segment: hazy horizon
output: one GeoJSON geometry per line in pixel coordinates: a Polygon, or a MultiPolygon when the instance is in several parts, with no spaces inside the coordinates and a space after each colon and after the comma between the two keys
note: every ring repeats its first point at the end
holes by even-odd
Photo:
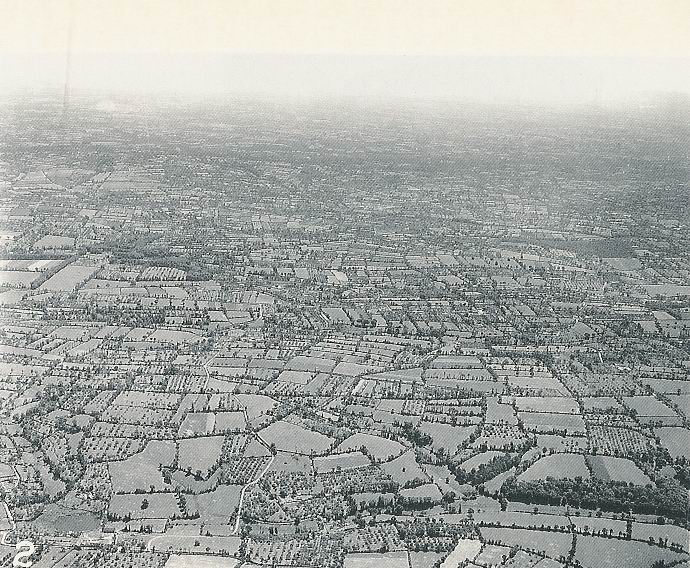
{"type": "Polygon", "coordinates": [[[3,58],[3,93],[18,93],[45,90],[63,90],[68,83],[70,93],[89,92],[105,96],[144,95],[196,97],[248,96],[314,98],[344,97],[380,100],[389,98],[559,105],[640,103],[664,95],[690,96],[690,77],[681,71],[690,67],[689,58],[476,56],[289,54],[180,54],[176,56],[147,53],[134,58],[119,54],[82,54],[71,57],[68,72],[65,54],[36,55],[5,54],[3,58]]]}
{"type": "Polygon", "coordinates": [[[690,4],[682,0],[661,0],[652,5],[634,0],[585,0],[575,3],[547,0],[380,0],[318,1],[164,0],[7,0],[0,5],[0,91],[23,92],[43,88],[98,91],[108,94],[293,96],[304,98],[332,96],[374,99],[401,98],[548,104],[619,104],[661,93],[690,96],[690,4]]]}

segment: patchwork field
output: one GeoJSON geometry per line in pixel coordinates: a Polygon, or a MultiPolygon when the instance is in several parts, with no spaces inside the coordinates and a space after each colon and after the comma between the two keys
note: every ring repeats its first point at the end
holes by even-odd
{"type": "Polygon", "coordinates": [[[588,536],[578,535],[574,558],[587,568],[619,568],[623,566],[627,568],[648,568],[658,561],[663,561],[668,564],[678,561],[688,559],[688,555],[683,553],[677,553],[641,542],[599,538],[588,536]]]}
{"type": "Polygon", "coordinates": [[[354,451],[346,453],[314,458],[313,460],[314,468],[317,473],[330,472],[328,471],[354,469],[367,466],[371,464],[370,458],[358,451],[354,451]]]}
{"type": "Polygon", "coordinates": [[[450,456],[454,455],[462,444],[477,430],[472,426],[455,426],[447,424],[439,423],[422,422],[419,426],[419,430],[432,438],[432,449],[437,450],[442,449],[450,456]]]}
{"type": "Polygon", "coordinates": [[[345,555],[344,562],[344,568],[409,568],[408,557],[407,552],[401,552],[377,553],[353,553],[345,555]]]}
{"type": "Polygon", "coordinates": [[[530,481],[546,479],[547,477],[551,477],[559,479],[574,479],[578,477],[585,479],[590,478],[590,473],[583,456],[578,454],[555,454],[540,458],[525,471],[518,476],[518,481],[530,481]]]}
{"type": "Polygon", "coordinates": [[[662,446],[668,450],[673,458],[690,456],[690,430],[685,428],[673,427],[661,427],[655,429],[654,432],[659,438],[662,446]]]}
{"type": "Polygon", "coordinates": [[[387,461],[402,454],[406,449],[400,442],[374,435],[365,433],[358,433],[349,437],[339,444],[335,449],[336,452],[342,452],[364,448],[366,449],[366,453],[372,457],[375,461],[387,461]]]}
{"type": "Polygon", "coordinates": [[[617,481],[639,485],[646,485],[652,483],[651,479],[635,464],[630,460],[624,458],[607,456],[587,456],[587,461],[591,469],[594,476],[605,481],[617,481]]]}
{"type": "Polygon", "coordinates": [[[480,532],[485,540],[511,547],[516,546],[526,549],[531,549],[540,551],[550,557],[557,559],[561,557],[567,557],[573,542],[573,535],[568,533],[532,530],[519,528],[509,528],[481,527],[480,532]]]}
{"type": "Polygon", "coordinates": [[[162,441],[150,441],[143,451],[130,457],[123,461],[110,462],[109,467],[114,493],[132,493],[138,490],[149,491],[152,486],[155,492],[166,488],[160,469],[161,465],[170,466],[173,462],[176,450],[174,442],[162,441]]]}
{"type": "Polygon", "coordinates": [[[178,466],[179,470],[195,472],[200,471],[203,475],[213,468],[220,457],[224,441],[224,436],[209,436],[184,439],[178,441],[178,448],[179,455],[178,466]]]}
{"type": "Polygon", "coordinates": [[[161,518],[169,518],[182,515],[175,493],[147,493],[145,494],[121,494],[113,495],[110,501],[108,509],[108,514],[116,518],[148,519],[161,518]]]}
{"type": "Polygon", "coordinates": [[[72,264],[63,268],[39,286],[39,290],[49,292],[53,291],[58,292],[67,292],[75,290],[98,271],[100,267],[96,266],[84,266],[72,264]]]}
{"type": "Polygon", "coordinates": [[[307,455],[324,453],[329,450],[333,442],[332,438],[297,425],[282,420],[273,423],[257,433],[265,443],[269,445],[274,444],[277,449],[284,451],[307,455]]]}

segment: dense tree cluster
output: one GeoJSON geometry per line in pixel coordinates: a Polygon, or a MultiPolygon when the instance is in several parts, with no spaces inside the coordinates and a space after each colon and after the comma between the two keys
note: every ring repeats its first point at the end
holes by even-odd
{"type": "Polygon", "coordinates": [[[550,478],[525,482],[510,480],[505,483],[502,489],[503,494],[510,500],[545,505],[559,505],[566,504],[580,508],[597,509],[619,512],[627,512],[631,510],[636,513],[655,515],[662,513],[672,519],[681,521],[687,519],[689,508],[686,490],[673,479],[658,480],[657,485],[638,486],[627,484],[623,482],[605,481],[594,478],[585,480],[580,478],[572,479],[556,479],[550,478]]]}
{"type": "Polygon", "coordinates": [[[461,484],[466,484],[479,485],[507,471],[520,462],[520,456],[506,453],[494,457],[486,463],[479,466],[469,471],[459,468],[454,471],[457,481],[461,484]]]}
{"type": "Polygon", "coordinates": [[[409,423],[405,423],[402,427],[402,433],[406,439],[416,446],[426,446],[431,444],[433,440],[429,435],[423,432],[409,423]]]}

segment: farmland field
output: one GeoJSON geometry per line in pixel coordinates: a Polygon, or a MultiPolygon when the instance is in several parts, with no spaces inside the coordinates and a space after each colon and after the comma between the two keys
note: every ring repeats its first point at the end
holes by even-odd
{"type": "Polygon", "coordinates": [[[482,542],[476,539],[460,539],[457,543],[455,547],[442,563],[440,568],[455,568],[464,562],[474,560],[479,553],[482,547],[482,542]]]}
{"type": "Polygon", "coordinates": [[[510,547],[485,544],[479,554],[475,559],[475,563],[480,566],[495,566],[500,564],[503,558],[507,559],[511,551],[510,547]]]}
{"type": "Polygon", "coordinates": [[[247,413],[250,419],[269,413],[278,404],[276,400],[268,396],[257,394],[238,394],[236,397],[242,405],[246,406],[247,413]]]}
{"type": "Polygon", "coordinates": [[[84,532],[98,529],[98,518],[93,514],[87,511],[80,511],[54,505],[49,505],[36,521],[36,527],[45,530],[49,533],[84,532]]]}
{"type": "Polygon", "coordinates": [[[183,436],[189,436],[209,434],[214,432],[215,417],[213,413],[198,413],[190,412],[185,417],[178,431],[178,435],[183,436]]]}
{"type": "Polygon", "coordinates": [[[580,477],[584,479],[588,479],[590,474],[583,456],[578,454],[555,454],[540,458],[525,471],[518,476],[518,481],[529,481],[545,479],[551,477],[558,479],[562,479],[566,478],[573,479],[580,477]]]}
{"type": "Polygon", "coordinates": [[[622,408],[622,406],[614,397],[585,397],[582,399],[583,409],[585,412],[594,411],[602,411],[610,409],[618,410],[622,408]]]}
{"type": "Polygon", "coordinates": [[[400,456],[379,466],[388,476],[401,485],[418,479],[419,480],[427,481],[428,477],[416,460],[415,454],[414,450],[409,450],[400,456]]]}
{"type": "Polygon", "coordinates": [[[358,553],[346,554],[344,561],[344,568],[409,568],[408,557],[407,552],[391,552],[387,553],[358,553]]]}
{"type": "Polygon", "coordinates": [[[633,397],[622,397],[625,405],[634,410],[639,416],[646,417],[675,417],[676,415],[670,408],[653,396],[637,396],[633,397]]]}
{"type": "Polygon", "coordinates": [[[662,446],[668,450],[673,458],[690,456],[690,430],[678,427],[661,427],[654,430],[655,434],[659,437],[662,446]]]}
{"type": "Polygon", "coordinates": [[[43,259],[16,260],[0,259],[0,271],[16,271],[41,272],[55,268],[60,265],[63,261],[59,260],[43,259]]]}
{"type": "Polygon", "coordinates": [[[663,560],[668,563],[683,559],[687,559],[688,555],[649,545],[641,542],[602,538],[578,535],[575,558],[586,568],[649,568],[656,561],[663,560]]]}
{"type": "Polygon", "coordinates": [[[442,554],[433,552],[409,552],[410,568],[433,568],[436,562],[442,558],[442,554]]]}
{"type": "Polygon", "coordinates": [[[224,441],[224,436],[210,436],[208,437],[199,437],[179,440],[179,469],[195,472],[200,471],[204,473],[210,470],[215,464],[220,456],[221,451],[224,441]]]}
{"type": "Polygon", "coordinates": [[[231,411],[227,412],[217,412],[215,415],[214,433],[231,432],[240,432],[244,430],[246,426],[245,418],[243,412],[231,411]]]}
{"type": "Polygon", "coordinates": [[[399,490],[399,494],[402,499],[414,502],[424,502],[422,501],[436,502],[440,501],[442,495],[438,487],[431,482],[411,488],[407,488],[399,490]]]}
{"type": "Polygon", "coordinates": [[[113,495],[110,501],[108,510],[109,514],[121,518],[129,516],[134,519],[147,518],[168,518],[181,515],[181,512],[176,497],[174,493],[147,493],[145,494],[123,494],[113,495]]]}
{"type": "Polygon", "coordinates": [[[161,464],[168,466],[172,464],[175,454],[175,447],[174,442],[150,441],[144,450],[122,461],[114,461],[109,464],[113,487],[113,491],[117,493],[126,493],[138,490],[148,491],[152,487],[156,490],[163,490],[166,486],[159,468],[161,464]]]}
{"type": "Polygon", "coordinates": [[[165,565],[165,568],[235,568],[240,564],[240,560],[233,558],[196,554],[192,555],[178,554],[171,554],[165,565]]]}
{"type": "Polygon", "coordinates": [[[558,528],[567,528],[570,524],[569,518],[563,515],[553,514],[547,514],[530,512],[510,511],[501,512],[489,511],[475,512],[475,517],[478,523],[487,525],[496,524],[500,524],[504,526],[514,526],[520,528],[549,527],[558,528]]]}
{"type": "Polygon", "coordinates": [[[463,471],[469,472],[479,467],[488,463],[493,459],[499,456],[503,455],[503,452],[497,451],[488,451],[486,452],[481,452],[466,460],[458,464],[459,468],[465,470],[463,471]]]}
{"type": "Polygon", "coordinates": [[[480,529],[483,538],[488,541],[493,541],[508,546],[518,546],[522,548],[538,550],[550,557],[557,559],[562,556],[566,558],[572,545],[573,535],[569,533],[533,530],[517,528],[506,528],[484,527],[480,529]]]}
{"type": "Polygon", "coordinates": [[[526,429],[533,431],[545,431],[549,432],[556,431],[560,431],[584,433],[586,431],[584,421],[581,416],[574,414],[551,413],[541,412],[518,412],[518,415],[525,425],[526,429]]]}
{"type": "Polygon", "coordinates": [[[387,461],[402,454],[405,448],[402,444],[396,441],[365,433],[357,433],[346,439],[336,447],[335,451],[340,452],[352,450],[358,450],[364,447],[369,455],[378,461],[387,461]]]}
{"type": "MultiPolygon", "coordinates": [[[[198,535],[194,536],[178,535],[175,534],[171,535],[163,534],[150,539],[150,549],[156,551],[171,551],[179,553],[195,553],[198,551],[202,551],[207,554],[216,555],[223,553],[226,555],[237,555],[242,538],[234,536],[214,536],[198,535]]],[[[224,559],[220,559],[220,568],[225,568],[224,559]]],[[[184,568],[198,568],[194,563],[190,566],[188,565],[184,568]]],[[[200,564],[202,568],[205,568],[204,564],[200,564]]],[[[196,558],[196,554],[191,557],[196,558]]],[[[217,566],[212,564],[213,568],[217,566]]]]}
{"type": "Polygon", "coordinates": [[[365,455],[358,451],[314,458],[313,462],[315,471],[319,473],[331,471],[338,469],[346,470],[353,469],[370,465],[371,461],[365,455]]]}
{"type": "Polygon", "coordinates": [[[671,404],[675,405],[680,413],[684,415],[686,418],[690,418],[690,394],[686,393],[680,394],[674,394],[676,393],[666,395],[671,404]]]}
{"type": "Polygon", "coordinates": [[[424,422],[418,427],[422,432],[428,435],[432,438],[432,448],[437,450],[442,448],[451,456],[457,452],[459,447],[476,431],[476,428],[471,426],[455,426],[447,424],[424,422]]]}
{"type": "Polygon", "coordinates": [[[661,538],[668,539],[669,546],[672,542],[682,547],[685,552],[690,552],[690,531],[685,528],[669,524],[658,524],[633,522],[632,526],[632,532],[631,537],[638,540],[649,541],[650,537],[657,541],[661,538]]]}
{"type": "Polygon", "coordinates": [[[515,397],[515,403],[519,411],[544,412],[572,414],[579,414],[579,406],[576,400],[566,397],[515,397]]]}
{"type": "Polygon", "coordinates": [[[42,276],[39,272],[34,272],[12,271],[0,270],[0,287],[6,287],[27,288],[32,285],[30,284],[42,276]]]}
{"type": "Polygon", "coordinates": [[[598,478],[607,481],[617,481],[636,484],[634,485],[644,485],[652,483],[651,479],[641,471],[639,467],[629,460],[624,458],[607,456],[598,456],[587,456],[587,460],[592,470],[592,474],[598,478]]]}
{"type": "MultiPolygon", "coordinates": [[[[12,565],[16,540],[29,539],[37,548],[29,559],[35,568],[664,568],[690,568],[690,159],[690,84],[682,58],[588,61],[518,57],[394,57],[378,45],[376,58],[300,53],[280,58],[233,48],[174,55],[175,69],[156,56],[136,60],[152,72],[123,77],[125,59],[102,58],[98,76],[118,89],[65,85],[59,63],[39,86],[0,91],[0,519],[0,567],[12,565]],[[161,80],[194,87],[191,93],[168,93],[161,80]],[[335,93],[301,93],[316,81],[335,93]]],[[[448,40],[484,39],[487,26],[475,25],[478,13],[505,40],[496,18],[532,23],[508,35],[540,43],[557,35],[551,21],[538,26],[517,1],[500,11],[476,2],[431,19],[405,2],[357,2],[344,18],[308,0],[356,39],[375,4],[448,34],[448,40]]],[[[651,3],[647,10],[611,10],[589,0],[585,7],[610,17],[556,19],[571,32],[590,19],[612,40],[633,15],[645,40],[668,15],[676,45],[690,18],[690,1],[651,3]]],[[[170,9],[154,15],[148,3],[144,2],[134,31],[154,42],[176,21],[181,41],[202,24],[232,44],[239,28],[254,31],[250,5],[177,22],[170,9]]],[[[288,1],[269,11],[276,23],[257,30],[304,40],[344,40],[323,17],[311,30],[288,1]]],[[[45,9],[58,44],[69,21],[45,9]]],[[[119,29],[109,12],[90,34],[119,29]]],[[[396,42],[415,27],[392,25],[396,42]]],[[[10,70],[28,67],[20,52],[10,70]]],[[[35,29],[17,36],[35,44],[35,29]]],[[[30,14],[9,24],[35,22],[30,14]]]]}
{"type": "Polygon", "coordinates": [[[241,488],[239,485],[219,485],[216,489],[210,492],[187,497],[190,500],[194,500],[201,519],[206,523],[228,523],[235,514],[238,506],[241,488]]]}
{"type": "Polygon", "coordinates": [[[39,286],[38,290],[45,291],[66,292],[76,290],[81,284],[87,280],[101,268],[97,266],[84,266],[71,264],[63,268],[39,286]]]}
{"type": "Polygon", "coordinates": [[[313,453],[318,454],[325,453],[330,447],[333,440],[327,436],[307,429],[301,426],[297,425],[281,420],[270,425],[257,433],[267,445],[275,444],[276,448],[280,450],[301,454],[309,455],[313,453]]]}

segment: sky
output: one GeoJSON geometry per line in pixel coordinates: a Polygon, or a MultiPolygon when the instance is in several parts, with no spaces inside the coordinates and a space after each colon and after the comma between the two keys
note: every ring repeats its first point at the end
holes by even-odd
{"type": "Polygon", "coordinates": [[[227,93],[310,96],[332,95],[378,97],[460,98],[491,101],[584,102],[634,99],[641,94],[663,92],[690,95],[690,1],[679,0],[271,0],[0,0],[0,88],[4,91],[63,86],[67,80],[74,92],[85,89],[116,93],[222,94],[227,93]]]}

